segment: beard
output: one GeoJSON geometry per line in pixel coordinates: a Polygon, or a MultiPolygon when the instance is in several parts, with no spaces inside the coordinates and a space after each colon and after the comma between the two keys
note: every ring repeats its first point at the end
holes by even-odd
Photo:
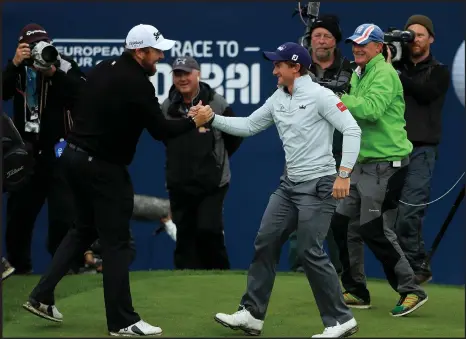
{"type": "Polygon", "coordinates": [[[415,49],[412,46],[410,49],[411,56],[416,57],[417,57],[421,56],[425,54],[427,50],[427,47],[415,46],[419,48],[415,49]]]}
{"type": "Polygon", "coordinates": [[[156,71],[156,67],[154,63],[151,63],[145,60],[142,60],[142,65],[148,76],[152,76],[155,75],[156,71]]]}
{"type": "Polygon", "coordinates": [[[318,61],[328,61],[330,58],[332,54],[332,49],[330,48],[320,48],[315,51],[315,55],[318,61]]]}

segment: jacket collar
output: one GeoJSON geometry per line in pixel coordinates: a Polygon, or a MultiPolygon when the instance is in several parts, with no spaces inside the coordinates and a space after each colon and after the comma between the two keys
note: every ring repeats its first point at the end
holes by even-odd
{"type": "Polygon", "coordinates": [[[207,83],[201,82],[199,84],[199,90],[196,96],[192,100],[190,104],[185,104],[182,96],[180,92],[176,88],[173,84],[170,89],[168,98],[170,103],[170,107],[167,113],[172,116],[179,116],[184,115],[189,107],[197,105],[201,99],[204,105],[210,103],[213,99],[215,92],[207,83]]]}
{"type": "Polygon", "coordinates": [[[431,53],[429,53],[429,55],[423,60],[422,61],[415,64],[410,60],[412,59],[407,59],[407,61],[406,63],[411,67],[424,65],[428,65],[434,61],[435,61],[435,58],[433,57],[431,53]]]}
{"type": "Polygon", "coordinates": [[[120,57],[120,61],[121,60],[146,76],[150,76],[150,75],[134,58],[129,52],[125,51],[124,51],[120,57]]]}
{"type": "Polygon", "coordinates": [[[360,78],[365,74],[369,72],[371,68],[375,67],[373,66],[380,62],[385,62],[385,59],[381,52],[377,55],[368,62],[365,67],[364,71],[362,70],[360,66],[358,66],[355,70],[355,72],[358,76],[360,78]]]}
{"type": "MultiPolygon", "coordinates": [[[[299,77],[294,80],[293,89],[293,93],[291,93],[291,95],[293,95],[298,91],[303,88],[309,88],[309,85],[314,82],[309,74],[306,74],[299,77]]],[[[279,86],[280,89],[287,94],[290,94],[288,90],[286,86],[279,86]]]]}

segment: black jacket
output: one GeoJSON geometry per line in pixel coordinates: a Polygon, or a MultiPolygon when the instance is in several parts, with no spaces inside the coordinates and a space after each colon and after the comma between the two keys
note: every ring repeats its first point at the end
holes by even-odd
{"type": "Polygon", "coordinates": [[[148,130],[154,139],[161,140],[176,136],[195,128],[194,120],[188,119],[176,121],[168,121],[163,117],[154,87],[145,71],[137,61],[128,52],[124,52],[119,58],[102,61],[89,72],[86,85],[81,98],[75,109],[74,125],[69,136],[68,141],[84,149],[91,155],[115,164],[129,165],[133,160],[137,143],[144,128],[148,130]]]}
{"type": "MultiPolygon", "coordinates": [[[[185,192],[191,194],[201,194],[211,191],[228,183],[231,175],[230,171],[229,158],[239,147],[243,139],[239,137],[227,134],[213,128],[209,124],[179,136],[165,141],[166,149],[166,184],[169,191],[185,192]]],[[[190,107],[197,104],[201,100],[204,105],[210,105],[215,113],[226,116],[236,116],[224,98],[214,91],[208,84],[201,82],[199,93],[190,104],[185,104],[181,95],[173,85],[169,92],[169,96],[162,105],[162,111],[166,118],[172,120],[185,120],[190,107]]]]}
{"type": "Polygon", "coordinates": [[[442,118],[441,116],[446,94],[449,87],[450,75],[448,68],[444,65],[440,63],[431,55],[425,60],[415,65],[409,60],[404,60],[392,65],[399,71],[404,93],[404,97],[406,106],[405,111],[406,128],[409,140],[416,146],[429,145],[436,145],[440,142],[442,127],[441,122],[442,118]]]}
{"type": "Polygon", "coordinates": [[[3,71],[2,76],[2,95],[4,102],[13,98],[13,121],[20,134],[24,141],[32,144],[36,152],[40,150],[47,154],[53,155],[53,148],[60,138],[65,138],[69,131],[72,123],[72,117],[74,110],[74,106],[79,96],[81,88],[85,82],[85,76],[75,61],[60,55],[61,60],[56,64],[57,70],[52,77],[46,77],[37,71],[37,89],[39,98],[40,116],[40,128],[38,134],[25,131],[25,124],[31,114],[25,103],[26,99],[24,94],[26,86],[26,66],[15,66],[10,60],[3,71]]]}
{"type": "MultiPolygon", "coordinates": [[[[316,63],[312,63],[310,70],[313,75],[316,82],[330,89],[335,92],[339,91],[343,88],[346,89],[350,82],[352,73],[356,66],[343,56],[340,50],[336,47],[335,52],[335,58],[333,64],[323,71],[323,76],[319,77],[316,63]],[[340,85],[337,87],[330,86],[332,80],[340,80],[339,85],[347,81],[347,85],[340,85]]],[[[341,157],[342,153],[342,149],[343,137],[342,133],[335,129],[333,140],[333,153],[335,157],[341,157]]]]}

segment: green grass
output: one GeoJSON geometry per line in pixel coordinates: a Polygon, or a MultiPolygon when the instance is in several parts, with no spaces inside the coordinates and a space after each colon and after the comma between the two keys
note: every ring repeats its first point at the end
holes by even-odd
{"type": "MultiPolygon", "coordinates": [[[[244,272],[188,272],[155,271],[151,272],[132,272],[131,284],[134,307],[143,319],[162,328],[166,337],[222,337],[243,336],[242,331],[235,332],[214,322],[213,317],[216,312],[235,312],[247,281],[244,272]]],[[[22,309],[22,305],[38,280],[38,276],[13,276],[3,283],[3,337],[95,337],[107,335],[101,275],[66,276],[56,289],[57,306],[64,316],[63,324],[52,323],[34,316],[22,309]]],[[[354,310],[354,314],[360,326],[360,330],[354,337],[465,337],[465,296],[463,287],[450,287],[430,284],[426,286],[430,301],[417,311],[405,317],[393,318],[388,314],[398,300],[398,296],[385,281],[370,280],[369,284],[373,308],[369,310],[354,310]]],[[[276,280],[263,332],[264,337],[307,337],[322,332],[323,328],[308,282],[303,275],[294,273],[280,273],[276,280]]]]}

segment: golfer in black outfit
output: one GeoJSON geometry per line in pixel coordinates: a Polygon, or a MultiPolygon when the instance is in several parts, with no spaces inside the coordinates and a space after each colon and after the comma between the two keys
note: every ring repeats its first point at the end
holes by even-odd
{"type": "MultiPolygon", "coordinates": [[[[57,284],[67,272],[76,254],[82,253],[99,237],[102,248],[104,295],[108,330],[112,336],[133,335],[149,335],[160,334],[162,330],[143,321],[133,309],[129,285],[130,243],[130,220],[133,209],[133,188],[127,167],[132,161],[138,140],[145,127],[156,140],[170,138],[203,125],[206,121],[205,114],[193,118],[176,121],[168,121],[163,118],[154,88],[148,77],[155,74],[155,64],[164,57],[163,51],[173,48],[174,41],[165,39],[155,27],[147,25],[139,25],[130,30],[126,39],[126,50],[120,58],[100,62],[89,74],[84,92],[77,106],[73,130],[67,140],[68,144],[62,155],[61,168],[76,197],[78,213],[78,220],[61,243],[47,271],[30,295],[29,300],[22,306],[27,310],[46,319],[61,322],[64,318],[55,306],[54,291],[57,284]]],[[[204,106],[202,110],[211,112],[210,106],[204,106]]]]}

